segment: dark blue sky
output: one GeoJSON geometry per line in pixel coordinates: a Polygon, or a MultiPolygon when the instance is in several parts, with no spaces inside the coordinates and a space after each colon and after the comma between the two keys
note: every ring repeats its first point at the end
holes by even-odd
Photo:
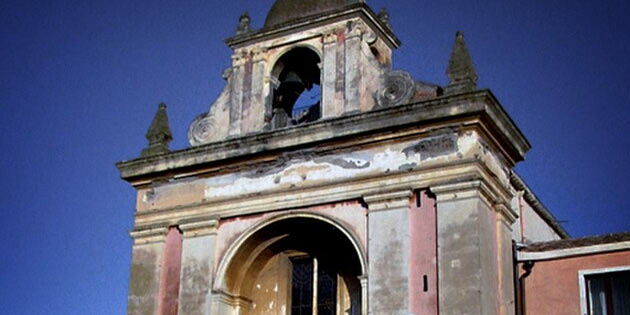
{"type": "MultiPolygon", "coordinates": [[[[172,148],[187,148],[186,129],[194,117],[205,111],[223,89],[222,70],[229,65],[230,50],[221,41],[233,34],[239,16],[245,9],[251,13],[254,26],[260,27],[273,0],[238,1],[165,0],[55,1],[4,0],[0,2],[0,176],[0,217],[4,226],[0,230],[0,309],[7,314],[125,314],[131,242],[126,232],[133,226],[134,190],[120,179],[113,162],[137,157],[146,144],[144,136],[159,102],[166,102],[175,139],[172,148]]],[[[462,29],[479,74],[479,86],[491,88],[534,147],[517,169],[545,204],[574,236],[630,230],[629,176],[630,70],[629,2],[621,0],[591,1],[451,1],[373,1],[367,1],[376,11],[386,4],[390,11],[392,26],[404,44],[394,57],[394,68],[408,70],[416,79],[446,84],[445,70],[456,30],[462,29]]]]}

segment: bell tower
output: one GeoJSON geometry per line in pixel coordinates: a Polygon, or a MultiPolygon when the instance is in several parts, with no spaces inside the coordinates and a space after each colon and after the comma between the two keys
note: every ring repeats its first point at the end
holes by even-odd
{"type": "Polygon", "coordinates": [[[391,52],[401,45],[389,26],[386,12],[375,14],[363,1],[351,0],[305,1],[277,0],[270,10],[262,29],[253,30],[250,25],[251,20],[247,12],[241,16],[235,36],[226,40],[227,45],[233,50],[232,65],[223,73],[227,84],[220,96],[210,108],[209,112],[200,115],[189,127],[189,142],[194,146],[259,132],[273,130],[371,110],[381,102],[375,92],[381,90],[385,81],[385,74],[391,70],[391,52]]]}

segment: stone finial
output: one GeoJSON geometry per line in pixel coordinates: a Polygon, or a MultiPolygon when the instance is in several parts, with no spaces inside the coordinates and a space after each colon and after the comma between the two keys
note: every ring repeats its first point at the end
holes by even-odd
{"type": "Polygon", "coordinates": [[[166,111],[166,106],[164,103],[160,103],[158,109],[150,126],[146,134],[146,137],[149,142],[149,147],[142,151],[141,156],[143,157],[161,154],[170,152],[169,148],[169,144],[172,139],[172,134],[170,128],[166,111]]]}
{"type": "Polygon", "coordinates": [[[382,23],[391,28],[391,26],[389,22],[389,18],[390,18],[389,14],[386,8],[383,7],[377,15],[377,16],[382,23]]]}
{"type": "Polygon", "coordinates": [[[251,31],[251,19],[248,13],[249,12],[245,12],[240,16],[236,34],[240,35],[248,33],[251,31]]]}
{"type": "Polygon", "coordinates": [[[447,71],[447,75],[449,79],[449,85],[446,87],[445,94],[454,94],[475,91],[477,86],[476,84],[478,78],[471,57],[465,44],[463,33],[458,30],[453,49],[450,57],[447,71]]]}

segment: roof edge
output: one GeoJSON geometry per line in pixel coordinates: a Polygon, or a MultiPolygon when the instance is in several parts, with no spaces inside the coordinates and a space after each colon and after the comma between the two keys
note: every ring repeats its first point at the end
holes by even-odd
{"type": "Polygon", "coordinates": [[[516,189],[524,191],[524,197],[527,202],[529,202],[536,213],[540,215],[543,220],[549,224],[555,232],[559,234],[562,239],[571,239],[570,235],[538,198],[515,170],[512,170],[510,176],[510,182],[516,189]]]}
{"type": "Polygon", "coordinates": [[[518,256],[518,261],[539,261],[561,259],[583,256],[594,255],[625,251],[630,251],[630,232],[624,232],[610,234],[590,236],[574,239],[568,239],[534,243],[523,247],[519,249],[518,256]]]}

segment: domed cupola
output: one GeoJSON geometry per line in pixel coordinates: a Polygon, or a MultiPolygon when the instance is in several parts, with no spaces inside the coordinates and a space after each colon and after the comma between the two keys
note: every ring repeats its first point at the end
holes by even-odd
{"type": "Polygon", "coordinates": [[[272,7],[267,16],[265,23],[266,28],[284,24],[298,19],[323,13],[337,10],[349,5],[361,2],[360,0],[277,0],[272,7]]]}

